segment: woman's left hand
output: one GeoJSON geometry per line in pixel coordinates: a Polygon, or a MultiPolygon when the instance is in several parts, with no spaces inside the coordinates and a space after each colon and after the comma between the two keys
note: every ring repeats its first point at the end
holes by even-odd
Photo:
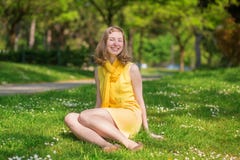
{"type": "Polygon", "coordinates": [[[165,138],[161,135],[159,135],[149,132],[150,137],[155,139],[162,140],[165,138]]]}

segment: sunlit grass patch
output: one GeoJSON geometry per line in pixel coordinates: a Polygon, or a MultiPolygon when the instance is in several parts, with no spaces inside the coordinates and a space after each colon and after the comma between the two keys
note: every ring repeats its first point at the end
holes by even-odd
{"type": "Polygon", "coordinates": [[[237,78],[240,74],[236,72],[240,68],[221,70],[188,72],[162,78],[162,79],[143,83],[144,97],[147,108],[149,127],[153,132],[164,135],[165,139],[161,142],[150,138],[145,132],[141,131],[134,139],[144,143],[144,150],[136,153],[131,152],[123,148],[119,151],[108,154],[103,152],[99,147],[79,140],[68,130],[63,121],[65,115],[70,112],[79,112],[88,108],[92,108],[95,104],[95,93],[96,89],[94,85],[86,85],[78,88],[61,91],[54,91],[29,95],[20,95],[0,97],[0,118],[1,122],[0,127],[0,159],[59,159],[80,160],[99,159],[103,160],[107,159],[126,160],[151,159],[168,159],[173,160],[192,159],[200,159],[235,160],[240,159],[240,149],[239,145],[240,137],[240,95],[239,90],[240,86],[240,82],[226,78],[225,73],[229,75],[236,74],[237,78]]]}
{"type": "Polygon", "coordinates": [[[76,80],[89,78],[93,78],[93,72],[91,71],[86,71],[79,68],[67,67],[55,66],[35,65],[17,63],[9,62],[1,62],[0,60],[0,84],[17,83],[22,83],[43,82],[51,82],[55,81],[72,80],[76,80]]]}

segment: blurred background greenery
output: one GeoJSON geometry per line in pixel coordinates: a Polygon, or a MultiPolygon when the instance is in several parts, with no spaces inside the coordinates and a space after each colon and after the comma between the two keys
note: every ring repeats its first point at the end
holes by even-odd
{"type": "Polygon", "coordinates": [[[42,1],[36,0],[1,0],[0,5],[0,61],[8,61],[35,64],[70,66],[75,66],[87,69],[93,65],[93,61],[92,57],[97,43],[103,31],[107,26],[116,25],[120,26],[124,29],[127,36],[129,52],[133,55],[135,62],[139,64],[145,64],[141,67],[163,67],[176,68],[183,72],[187,68],[194,69],[204,67],[232,67],[240,65],[240,0],[144,0],[54,0],[46,0],[42,1]]]}

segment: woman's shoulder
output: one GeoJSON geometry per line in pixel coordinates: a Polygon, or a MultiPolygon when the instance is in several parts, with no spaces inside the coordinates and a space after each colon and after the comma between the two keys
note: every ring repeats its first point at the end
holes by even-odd
{"type": "Polygon", "coordinates": [[[129,64],[130,70],[132,72],[138,71],[139,69],[137,65],[138,64],[136,64],[132,62],[127,63],[129,64]]]}
{"type": "Polygon", "coordinates": [[[132,62],[130,62],[129,61],[128,66],[127,68],[129,69],[127,69],[131,76],[136,76],[134,75],[139,74],[140,70],[139,72],[139,68],[138,65],[132,62]]]}

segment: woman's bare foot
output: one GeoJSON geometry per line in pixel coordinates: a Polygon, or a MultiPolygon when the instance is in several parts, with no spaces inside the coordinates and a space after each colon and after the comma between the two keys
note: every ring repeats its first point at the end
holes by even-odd
{"type": "Polygon", "coordinates": [[[132,148],[128,148],[132,151],[138,151],[143,149],[143,144],[140,142],[138,142],[137,145],[136,145],[132,148]]]}
{"type": "Polygon", "coordinates": [[[102,148],[104,152],[108,153],[118,151],[116,150],[120,149],[120,145],[116,144],[108,146],[106,146],[102,148]]]}
{"type": "Polygon", "coordinates": [[[131,144],[128,145],[127,148],[132,151],[137,151],[143,149],[143,144],[140,142],[136,142],[132,141],[131,144]]]}

